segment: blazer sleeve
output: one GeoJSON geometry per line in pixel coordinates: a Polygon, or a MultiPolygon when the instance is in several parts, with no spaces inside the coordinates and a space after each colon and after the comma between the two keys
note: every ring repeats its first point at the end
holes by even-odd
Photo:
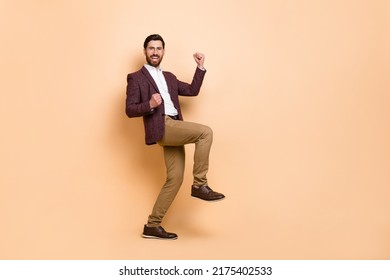
{"type": "Polygon", "coordinates": [[[128,74],[127,78],[126,99],[126,113],[128,117],[140,117],[145,115],[152,114],[154,111],[150,106],[148,98],[142,95],[140,85],[138,80],[134,74],[128,74]]]}
{"type": "Polygon", "coordinates": [[[191,84],[186,83],[184,82],[178,81],[178,94],[184,96],[196,96],[199,94],[203,81],[206,71],[207,70],[202,70],[197,67],[192,81],[191,84]]]}

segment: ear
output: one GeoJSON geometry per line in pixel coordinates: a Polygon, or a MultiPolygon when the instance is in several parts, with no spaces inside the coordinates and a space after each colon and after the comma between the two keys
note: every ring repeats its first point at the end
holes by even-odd
{"type": "Polygon", "coordinates": [[[146,54],[146,49],[144,47],[143,52],[145,56],[146,54]]]}

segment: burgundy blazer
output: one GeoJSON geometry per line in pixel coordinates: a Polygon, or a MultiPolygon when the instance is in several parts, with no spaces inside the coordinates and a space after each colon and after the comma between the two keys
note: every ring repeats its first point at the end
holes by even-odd
{"type": "MultiPolygon", "coordinates": [[[[128,117],[143,117],[145,132],[145,143],[148,145],[154,144],[158,141],[161,140],[164,134],[164,128],[165,124],[164,117],[165,113],[163,104],[152,110],[149,104],[149,100],[154,93],[159,93],[159,90],[151,75],[145,67],[143,67],[138,71],[127,75],[126,106],[126,113],[128,117]]],[[[169,93],[175,107],[178,111],[179,119],[183,120],[178,97],[179,95],[186,96],[195,96],[199,93],[204,77],[206,71],[202,71],[197,67],[191,84],[179,81],[173,73],[162,71],[167,84],[169,93]]]]}

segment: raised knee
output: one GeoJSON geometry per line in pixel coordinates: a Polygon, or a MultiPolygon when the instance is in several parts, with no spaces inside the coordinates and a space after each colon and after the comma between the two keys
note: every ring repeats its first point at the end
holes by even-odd
{"type": "Polygon", "coordinates": [[[204,137],[212,140],[213,136],[213,131],[210,127],[206,126],[205,125],[203,133],[204,137]]]}

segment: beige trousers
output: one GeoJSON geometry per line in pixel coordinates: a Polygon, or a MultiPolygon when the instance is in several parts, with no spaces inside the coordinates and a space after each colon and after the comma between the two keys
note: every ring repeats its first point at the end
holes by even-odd
{"type": "Polygon", "coordinates": [[[148,219],[148,226],[159,226],[162,220],[180,188],[183,181],[185,165],[185,153],[184,144],[195,143],[193,174],[193,184],[197,186],[207,185],[207,179],[206,175],[209,167],[209,155],[213,137],[212,129],[207,126],[195,123],[171,119],[171,118],[165,115],[165,132],[164,137],[157,143],[163,147],[167,176],[166,181],[161,190],[157,198],[151,214],[148,219]]]}

